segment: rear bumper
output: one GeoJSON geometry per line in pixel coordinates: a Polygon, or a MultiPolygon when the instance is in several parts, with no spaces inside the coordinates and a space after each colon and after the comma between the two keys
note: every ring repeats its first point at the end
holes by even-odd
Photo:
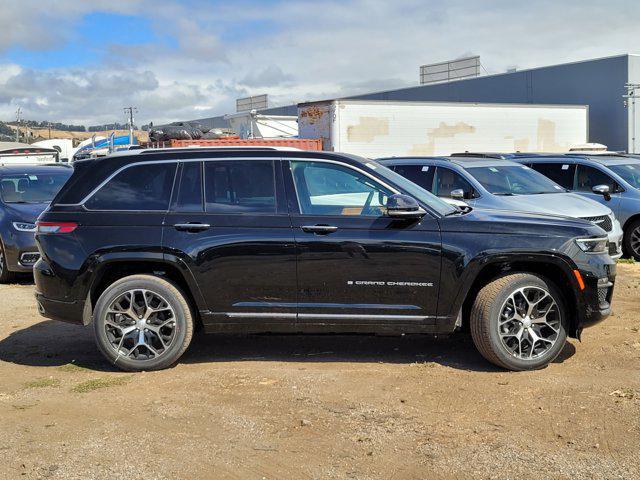
{"type": "Polygon", "coordinates": [[[80,324],[84,324],[83,318],[84,302],[80,303],[75,301],[68,302],[64,301],[50,299],[39,293],[37,291],[35,295],[38,306],[38,310],[41,315],[47,318],[68,323],[80,324]]]}

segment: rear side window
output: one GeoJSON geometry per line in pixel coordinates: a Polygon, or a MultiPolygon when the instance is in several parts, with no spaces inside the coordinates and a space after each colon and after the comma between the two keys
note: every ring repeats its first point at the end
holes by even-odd
{"type": "Polygon", "coordinates": [[[433,182],[435,167],[431,166],[413,165],[397,165],[393,167],[394,171],[399,174],[428,191],[433,193],[433,182]]]}
{"type": "Polygon", "coordinates": [[[544,175],[557,183],[563,187],[572,190],[574,186],[575,165],[559,163],[534,163],[529,165],[533,169],[544,175]]]}
{"type": "Polygon", "coordinates": [[[168,210],[176,169],[176,163],[160,163],[156,164],[145,164],[129,167],[119,173],[103,186],[84,203],[89,210],[146,211],[161,211],[168,210]]]}
{"type": "Polygon", "coordinates": [[[178,212],[203,212],[202,170],[202,162],[190,162],[183,164],[182,171],[177,200],[174,209],[178,212]]]}
{"type": "Polygon", "coordinates": [[[233,161],[211,161],[205,163],[205,187],[206,209],[207,213],[275,213],[276,207],[274,165],[271,160],[241,161],[235,160],[233,161]]]}

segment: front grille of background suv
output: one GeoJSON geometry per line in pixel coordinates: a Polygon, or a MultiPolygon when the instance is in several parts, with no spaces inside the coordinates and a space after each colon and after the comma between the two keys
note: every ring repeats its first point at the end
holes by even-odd
{"type": "Polygon", "coordinates": [[[603,216],[589,217],[581,217],[581,219],[589,221],[597,225],[602,228],[607,232],[613,231],[613,224],[611,218],[607,215],[603,216]]]}

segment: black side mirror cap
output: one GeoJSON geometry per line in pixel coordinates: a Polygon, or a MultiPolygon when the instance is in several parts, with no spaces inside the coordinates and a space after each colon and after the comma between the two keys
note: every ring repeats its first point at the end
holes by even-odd
{"type": "Polygon", "coordinates": [[[413,197],[401,194],[390,195],[387,201],[387,216],[394,218],[403,218],[407,219],[412,218],[422,218],[427,213],[418,203],[413,197]]]}

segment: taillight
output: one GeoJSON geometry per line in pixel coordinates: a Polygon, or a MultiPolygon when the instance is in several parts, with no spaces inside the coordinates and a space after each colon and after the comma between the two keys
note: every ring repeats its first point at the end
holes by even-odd
{"type": "Polygon", "coordinates": [[[78,224],[74,222],[37,222],[37,233],[53,233],[57,234],[70,233],[74,231],[77,228],[78,224]]]}

